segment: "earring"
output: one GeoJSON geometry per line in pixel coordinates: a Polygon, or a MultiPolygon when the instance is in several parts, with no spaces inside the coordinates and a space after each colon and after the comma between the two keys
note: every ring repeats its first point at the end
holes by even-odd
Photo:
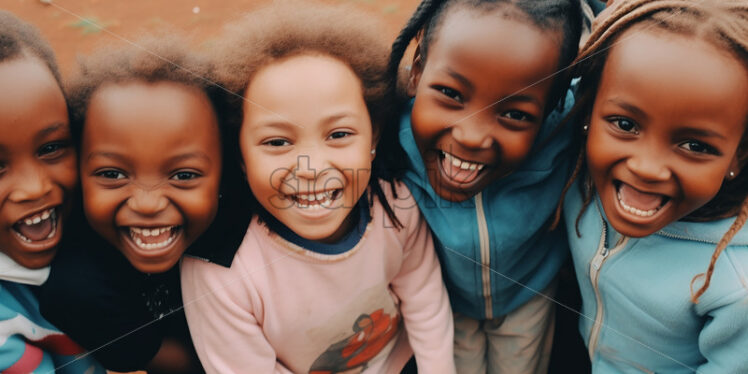
{"type": "Polygon", "coordinates": [[[371,151],[371,155],[375,155],[376,153],[376,149],[372,149],[371,151]]]}
{"type": "Polygon", "coordinates": [[[583,131],[584,133],[588,132],[589,126],[589,124],[585,124],[583,127],[583,131]]]}
{"type": "Polygon", "coordinates": [[[734,179],[736,175],[734,171],[730,171],[728,174],[728,176],[730,180],[734,179]]]}

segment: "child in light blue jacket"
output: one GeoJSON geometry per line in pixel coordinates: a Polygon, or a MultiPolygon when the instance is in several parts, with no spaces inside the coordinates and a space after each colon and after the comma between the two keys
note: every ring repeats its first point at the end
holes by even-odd
{"type": "Polygon", "coordinates": [[[581,79],[578,103],[574,110],[587,120],[579,124],[580,139],[584,139],[575,181],[564,199],[564,215],[583,302],[580,328],[592,361],[593,373],[748,373],[748,231],[742,228],[748,216],[748,130],[748,9],[743,1],[715,0],[619,0],[603,19],[597,20],[590,38],[578,57],[581,79]]]}

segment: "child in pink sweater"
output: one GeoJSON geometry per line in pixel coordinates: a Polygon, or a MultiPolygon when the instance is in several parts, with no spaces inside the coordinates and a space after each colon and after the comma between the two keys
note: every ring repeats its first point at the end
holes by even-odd
{"type": "Polygon", "coordinates": [[[182,264],[182,284],[187,321],[200,359],[207,372],[399,373],[414,353],[420,373],[454,373],[452,316],[429,229],[405,185],[386,181],[375,155],[388,149],[383,139],[377,147],[380,128],[388,119],[389,102],[385,72],[388,50],[371,21],[349,9],[297,4],[274,7],[253,13],[233,30],[235,35],[217,55],[226,70],[220,83],[244,99],[238,137],[249,184],[257,203],[257,212],[229,269],[186,257],[182,264]]]}

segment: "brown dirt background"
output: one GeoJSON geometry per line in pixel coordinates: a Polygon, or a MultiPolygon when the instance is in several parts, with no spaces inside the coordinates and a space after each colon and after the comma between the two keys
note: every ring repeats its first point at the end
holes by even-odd
{"type": "MultiPolygon", "coordinates": [[[[140,36],[150,32],[167,30],[182,33],[193,39],[197,43],[209,43],[219,37],[222,25],[239,18],[242,14],[272,2],[271,0],[54,0],[48,5],[39,0],[1,0],[0,6],[39,28],[44,37],[49,41],[55,51],[64,76],[75,71],[76,56],[89,54],[101,45],[116,47],[135,40],[140,36]]],[[[387,27],[383,32],[393,39],[415,9],[420,0],[316,0],[329,4],[349,3],[384,21],[387,27]]]]}

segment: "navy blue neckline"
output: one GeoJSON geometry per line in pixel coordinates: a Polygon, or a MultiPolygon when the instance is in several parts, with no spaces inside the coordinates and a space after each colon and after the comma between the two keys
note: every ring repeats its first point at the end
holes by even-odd
{"type": "MultiPolygon", "coordinates": [[[[260,218],[265,222],[269,229],[288,241],[300,247],[320,254],[329,255],[335,255],[345,253],[354,247],[361,239],[371,218],[369,212],[369,208],[365,193],[354,208],[358,212],[357,223],[345,236],[335,243],[324,243],[317,241],[306,239],[300,236],[293,231],[264,210],[260,214],[260,218]]],[[[351,213],[356,215],[356,212],[351,213]]]]}

